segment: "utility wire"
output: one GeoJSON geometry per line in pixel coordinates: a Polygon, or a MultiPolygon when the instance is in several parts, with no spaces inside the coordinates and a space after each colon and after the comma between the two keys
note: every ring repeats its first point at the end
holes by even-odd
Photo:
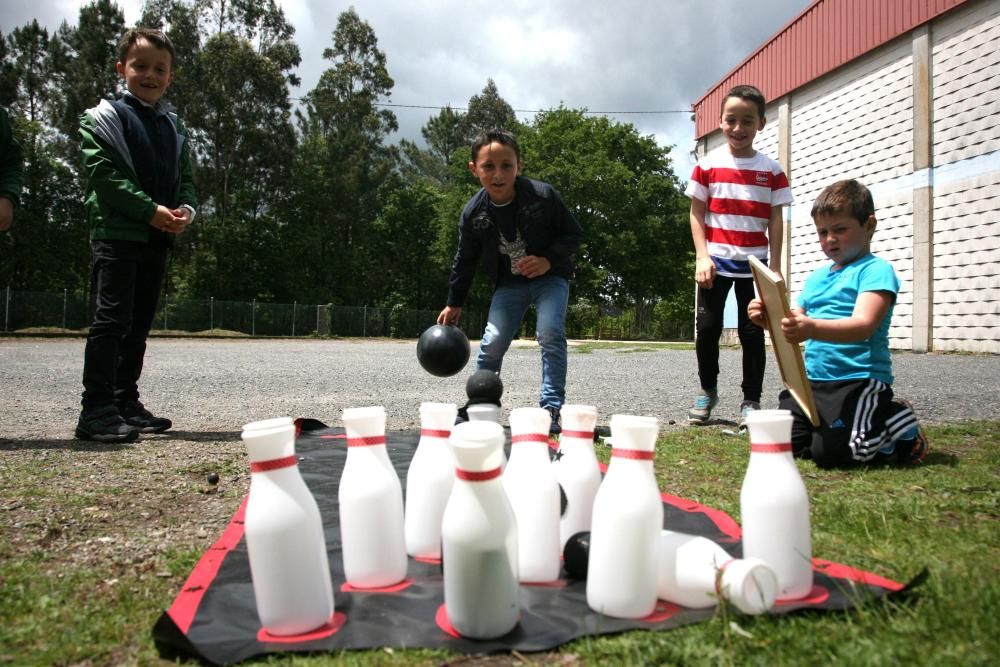
{"type": "MultiPolygon", "coordinates": [[[[608,114],[660,114],[683,113],[689,114],[694,111],[690,109],[684,110],[665,110],[605,111],[593,111],[589,110],[582,112],[586,114],[597,114],[601,115],[608,114]]],[[[375,103],[373,106],[397,108],[426,109],[431,110],[444,108],[449,105],[440,106],[384,103],[375,103]]],[[[511,109],[516,113],[540,113],[551,111],[551,109],[511,109]]],[[[450,107],[454,111],[468,111],[468,108],[450,107]]]]}

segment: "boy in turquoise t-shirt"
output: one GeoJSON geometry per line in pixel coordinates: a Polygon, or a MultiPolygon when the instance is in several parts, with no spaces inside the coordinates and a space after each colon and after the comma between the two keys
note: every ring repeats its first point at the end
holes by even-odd
{"type": "MultiPolygon", "coordinates": [[[[900,283],[891,265],[870,252],[870,242],[876,226],[872,196],[865,186],[854,180],[843,180],[826,187],[815,200],[811,213],[824,254],[833,262],[814,271],[807,279],[791,317],[782,319],[782,332],[791,343],[805,342],[805,366],[822,424],[815,428],[787,390],[779,396],[780,407],[793,412],[792,448],[795,455],[813,459],[821,467],[844,467],[875,461],[920,462],[928,447],[909,403],[893,399],[893,376],[888,331],[900,283]]],[[[749,319],[764,326],[764,304],[757,298],[748,305],[749,319]]]]}

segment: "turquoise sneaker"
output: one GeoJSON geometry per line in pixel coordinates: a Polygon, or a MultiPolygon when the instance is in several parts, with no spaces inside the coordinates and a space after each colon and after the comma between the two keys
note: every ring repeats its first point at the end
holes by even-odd
{"type": "Polygon", "coordinates": [[[693,407],[688,412],[687,418],[689,423],[701,425],[706,423],[710,417],[713,409],[718,404],[718,396],[716,391],[703,392],[696,396],[693,407]]]}

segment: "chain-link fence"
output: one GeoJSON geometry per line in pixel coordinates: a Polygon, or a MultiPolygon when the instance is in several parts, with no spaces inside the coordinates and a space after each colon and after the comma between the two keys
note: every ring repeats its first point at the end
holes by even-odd
{"type": "MultiPolygon", "coordinates": [[[[435,321],[439,311],[411,309],[403,307],[342,306],[326,304],[250,302],[209,299],[178,300],[167,295],[162,298],[153,323],[153,330],[216,334],[232,333],[253,336],[314,336],[415,338],[435,321]]],[[[85,332],[91,324],[93,307],[88,294],[65,291],[61,293],[21,291],[5,288],[2,293],[2,330],[6,332],[52,329],[85,332]]],[[[567,335],[574,339],[657,340],[693,340],[693,323],[651,322],[640,324],[630,311],[613,317],[601,313],[595,305],[575,304],[567,311],[567,335]]],[[[464,309],[460,326],[470,338],[479,339],[486,321],[486,312],[464,309]]],[[[535,324],[534,311],[529,310],[522,325],[521,337],[533,337],[535,324]]]]}

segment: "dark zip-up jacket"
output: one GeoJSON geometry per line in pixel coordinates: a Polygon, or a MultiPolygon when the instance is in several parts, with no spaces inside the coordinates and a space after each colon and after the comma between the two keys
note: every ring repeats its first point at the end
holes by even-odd
{"type": "MultiPolygon", "coordinates": [[[[525,240],[525,254],[544,257],[551,263],[551,269],[546,275],[555,275],[571,280],[574,275],[573,255],[582,241],[583,230],[554,188],[550,184],[518,176],[515,181],[516,205],[515,219],[520,236],[525,240]]],[[[481,189],[466,205],[460,217],[458,246],[449,280],[448,306],[460,307],[464,304],[480,258],[495,288],[498,282],[500,231],[488,208],[489,198],[485,189],[481,189]]]]}

